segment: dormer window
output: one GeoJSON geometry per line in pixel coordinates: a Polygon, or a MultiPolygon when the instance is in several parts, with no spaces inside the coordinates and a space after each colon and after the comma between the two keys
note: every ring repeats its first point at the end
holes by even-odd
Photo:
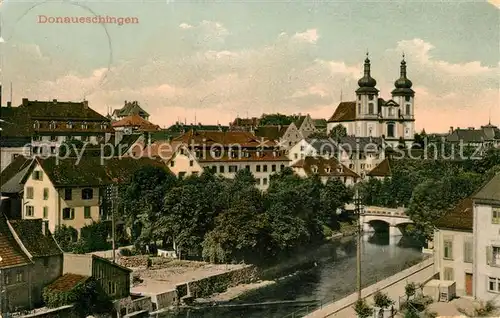
{"type": "Polygon", "coordinates": [[[69,121],[66,123],[66,128],[71,129],[73,128],[73,123],[69,121]]]}
{"type": "Polygon", "coordinates": [[[338,173],[342,173],[343,171],[342,167],[338,167],[337,170],[338,173]]]}
{"type": "Polygon", "coordinates": [[[82,129],[88,129],[88,124],[85,122],[83,122],[81,126],[82,129]]]}
{"type": "Polygon", "coordinates": [[[50,130],[51,129],[55,129],[56,128],[56,124],[55,121],[51,121],[49,125],[50,130]]]}
{"type": "Polygon", "coordinates": [[[38,120],[36,120],[35,122],[34,120],[33,127],[35,129],[39,129],[40,128],[40,124],[38,120]]]}
{"type": "Polygon", "coordinates": [[[330,173],[331,171],[331,169],[328,165],[326,168],[325,166],[325,171],[326,173],[330,173]]]}
{"type": "Polygon", "coordinates": [[[311,169],[313,173],[317,173],[318,171],[318,167],[314,165],[310,167],[312,168],[311,169]]]}
{"type": "Polygon", "coordinates": [[[106,129],[108,126],[109,125],[105,122],[102,122],[101,125],[101,129],[106,129]]]}

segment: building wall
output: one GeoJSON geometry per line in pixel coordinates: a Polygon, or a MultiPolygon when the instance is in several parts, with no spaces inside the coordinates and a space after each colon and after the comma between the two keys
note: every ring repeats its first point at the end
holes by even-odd
{"type": "Polygon", "coordinates": [[[203,168],[200,165],[196,159],[191,153],[184,149],[184,153],[179,152],[183,149],[179,149],[173,158],[168,164],[169,169],[177,176],[181,176],[183,175],[187,177],[194,174],[200,174],[203,172],[203,168]]]}
{"type": "Polygon", "coordinates": [[[58,221],[57,215],[58,213],[58,193],[57,191],[48,177],[38,164],[37,164],[30,176],[28,176],[24,186],[24,191],[22,203],[22,219],[43,219],[48,221],[50,231],[54,232],[56,226],[58,221]],[[33,176],[36,171],[41,173],[41,180],[35,180],[33,176]],[[28,199],[28,189],[33,187],[33,199],[28,199]],[[34,212],[32,217],[27,215],[27,211],[29,207],[33,207],[34,212]],[[48,189],[48,195],[47,200],[44,200],[44,188],[48,189]],[[44,218],[43,211],[46,206],[48,213],[47,218],[44,218]]]}
{"type": "Polygon", "coordinates": [[[292,147],[305,137],[302,134],[294,124],[291,124],[285,132],[282,137],[282,142],[283,146],[288,148],[288,149],[292,147]]]}
{"type": "Polygon", "coordinates": [[[302,124],[301,127],[298,127],[303,137],[306,138],[311,134],[317,131],[317,130],[312,119],[309,115],[307,115],[302,124]]]}
{"type": "MultiPolygon", "coordinates": [[[[488,291],[488,283],[489,277],[492,277],[500,279],[500,264],[495,266],[489,263],[488,258],[489,246],[495,246],[500,247],[500,224],[492,224],[492,218],[493,206],[490,205],[474,203],[474,244],[475,250],[474,289],[475,297],[483,301],[494,300],[498,306],[500,303],[500,292],[497,293],[488,291]]],[[[500,204],[495,207],[500,209],[500,204]]]]}
{"type": "Polygon", "coordinates": [[[13,312],[18,311],[15,309],[28,309],[32,308],[32,303],[30,291],[31,277],[30,266],[21,266],[7,269],[2,269],[0,277],[2,280],[2,287],[4,287],[4,293],[0,293],[0,303],[2,312],[13,312]],[[18,271],[23,273],[23,281],[19,282],[16,281],[18,271]],[[8,276],[9,284],[5,284],[5,276],[8,276]]]}
{"type": "Polygon", "coordinates": [[[32,296],[33,302],[37,305],[41,305],[43,300],[42,296],[43,288],[51,283],[61,276],[63,272],[63,257],[62,252],[60,255],[45,257],[36,258],[33,260],[35,264],[34,263],[32,274],[32,296]]]}
{"type": "Polygon", "coordinates": [[[317,157],[318,153],[315,148],[310,145],[305,139],[303,139],[296,144],[289,150],[287,155],[290,160],[290,165],[292,165],[298,161],[305,158],[305,157],[310,156],[317,157]]]}
{"type": "Polygon", "coordinates": [[[235,176],[236,172],[229,172],[229,166],[236,166],[238,171],[239,170],[248,168],[252,173],[257,180],[256,186],[261,190],[265,190],[269,187],[270,177],[273,173],[279,173],[283,169],[289,166],[289,161],[282,160],[277,161],[247,161],[229,162],[225,161],[221,162],[202,162],[199,164],[203,167],[208,167],[214,170],[217,174],[226,178],[233,179],[235,176]],[[267,166],[267,171],[264,171],[264,166],[267,166]],[[223,166],[224,172],[221,172],[221,167],[223,166]],[[260,173],[257,169],[258,165],[260,168],[260,173]],[[275,171],[272,170],[274,165],[275,171]]]}
{"type": "Polygon", "coordinates": [[[86,187],[77,187],[71,188],[72,194],[72,200],[64,200],[65,196],[65,189],[61,188],[57,189],[59,194],[59,200],[58,204],[59,206],[58,224],[70,226],[79,231],[83,227],[99,220],[100,218],[99,193],[99,188],[93,188],[93,198],[88,200],[82,199],[82,190],[86,187]],[[74,208],[74,219],[63,219],[63,208],[74,208]],[[90,218],[85,218],[84,210],[86,206],[90,207],[90,218]]]}
{"type": "Polygon", "coordinates": [[[97,258],[93,258],[92,275],[101,286],[103,289],[111,298],[116,299],[127,297],[130,295],[130,272],[127,271],[106,261],[97,258]]]}
{"type": "Polygon", "coordinates": [[[446,279],[445,271],[453,271],[453,280],[456,284],[456,290],[457,296],[466,296],[466,274],[473,274],[473,262],[465,262],[465,244],[467,240],[473,240],[473,236],[472,232],[467,232],[447,230],[440,229],[435,231],[434,238],[434,263],[436,270],[439,273],[441,281],[446,279]],[[448,238],[452,239],[452,259],[445,258],[444,249],[444,241],[448,238]]]}

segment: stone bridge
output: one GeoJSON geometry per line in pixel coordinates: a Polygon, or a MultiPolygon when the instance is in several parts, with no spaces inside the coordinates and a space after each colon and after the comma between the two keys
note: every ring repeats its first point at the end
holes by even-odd
{"type": "Polygon", "coordinates": [[[363,232],[367,233],[372,232],[386,231],[388,230],[390,237],[402,236],[404,232],[404,228],[409,224],[413,223],[405,213],[405,208],[395,208],[397,209],[390,208],[371,206],[365,206],[365,207],[360,217],[360,221],[363,226],[363,232]]]}

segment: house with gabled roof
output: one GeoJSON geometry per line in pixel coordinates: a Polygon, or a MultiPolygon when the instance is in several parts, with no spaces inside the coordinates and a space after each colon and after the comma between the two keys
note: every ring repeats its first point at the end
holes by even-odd
{"type": "Polygon", "coordinates": [[[79,158],[75,157],[63,158],[50,157],[46,158],[36,157],[27,161],[22,165],[16,163],[16,167],[5,169],[16,179],[7,181],[4,185],[17,186],[21,193],[21,219],[43,219],[48,222],[49,229],[53,232],[60,225],[70,226],[79,231],[84,226],[100,220],[107,220],[107,211],[110,204],[104,198],[104,192],[110,186],[118,184],[127,184],[135,171],[145,166],[156,166],[170,172],[162,160],[149,158],[115,157],[109,159],[92,156],[83,156],[79,158]]]}
{"type": "Polygon", "coordinates": [[[138,101],[125,101],[123,107],[119,109],[115,109],[112,113],[111,118],[114,120],[119,120],[129,116],[137,115],[146,120],[146,121],[149,120],[149,113],[148,113],[139,105],[138,101]]]}
{"type": "Polygon", "coordinates": [[[291,125],[270,125],[260,126],[256,128],[253,132],[255,136],[267,139],[276,142],[279,146],[279,148],[284,150],[289,149],[302,139],[303,139],[303,135],[294,123],[289,124],[291,125]]]}
{"type": "Polygon", "coordinates": [[[327,159],[323,157],[316,157],[308,156],[295,163],[291,166],[296,174],[302,177],[311,177],[315,175],[319,176],[322,182],[325,183],[331,179],[337,179],[342,181],[346,185],[354,185],[360,178],[360,176],[350,169],[342,164],[334,157],[327,159]]]}
{"type": "Polygon", "coordinates": [[[302,135],[303,138],[307,138],[310,135],[315,132],[317,132],[317,130],[315,126],[314,121],[309,114],[305,115],[299,114],[294,122],[294,123],[298,130],[302,135]]]}
{"type": "Polygon", "coordinates": [[[441,280],[456,282],[456,292],[457,296],[473,296],[473,261],[474,257],[473,232],[473,201],[471,196],[462,200],[435,223],[434,240],[433,239],[434,249],[434,265],[441,280]]]}

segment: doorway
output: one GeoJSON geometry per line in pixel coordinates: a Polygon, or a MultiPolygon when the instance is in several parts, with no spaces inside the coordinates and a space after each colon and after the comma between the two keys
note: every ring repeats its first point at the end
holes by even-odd
{"type": "Polygon", "coordinates": [[[466,273],[465,276],[465,287],[466,295],[469,296],[473,296],[473,274],[471,273],[466,273]]]}

